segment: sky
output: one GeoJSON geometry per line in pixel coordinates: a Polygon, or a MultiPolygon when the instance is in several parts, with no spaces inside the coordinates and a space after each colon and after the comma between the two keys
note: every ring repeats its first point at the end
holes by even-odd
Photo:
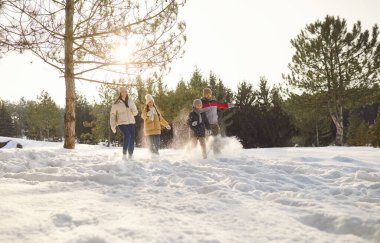
{"type": "MultiPolygon", "coordinates": [[[[171,65],[172,71],[163,79],[169,88],[174,88],[180,79],[188,80],[197,65],[203,75],[207,77],[211,71],[221,78],[231,89],[236,90],[238,83],[242,81],[246,81],[257,85],[261,76],[265,76],[271,85],[283,82],[281,73],[288,73],[287,66],[294,52],[289,41],[296,37],[307,24],[314,22],[318,19],[322,20],[326,15],[335,15],[346,19],[350,30],[353,23],[360,20],[364,29],[370,29],[375,24],[380,25],[380,0],[236,0],[188,0],[185,6],[179,13],[179,18],[185,21],[187,25],[186,33],[188,40],[184,48],[186,52],[184,57],[174,61],[171,65]]],[[[65,93],[64,80],[57,71],[30,54],[19,54],[11,53],[0,59],[0,98],[17,102],[22,97],[29,99],[35,99],[42,90],[48,91],[59,106],[64,107],[65,93]]],[[[98,85],[81,81],[76,81],[77,90],[88,97],[91,102],[98,97],[97,89],[98,85]]]]}

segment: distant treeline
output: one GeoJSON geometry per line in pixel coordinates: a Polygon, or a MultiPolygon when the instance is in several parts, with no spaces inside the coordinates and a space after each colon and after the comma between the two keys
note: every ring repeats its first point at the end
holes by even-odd
{"type": "MultiPolygon", "coordinates": [[[[355,22],[350,30],[345,19],[333,16],[328,16],[307,25],[294,39],[290,40],[294,53],[288,66],[289,72],[282,75],[285,82],[278,86],[270,87],[265,77],[261,78],[257,86],[245,81],[240,83],[234,93],[217,75],[210,73],[206,78],[197,68],[189,80],[180,80],[174,89],[168,89],[163,80],[143,80],[137,77],[129,92],[141,109],[144,105],[144,97],[147,92],[153,94],[158,105],[165,117],[173,123],[174,131],[163,133],[164,144],[180,145],[187,140],[186,116],[191,109],[192,100],[201,97],[203,88],[208,87],[212,89],[217,100],[227,102],[235,102],[240,104],[240,109],[220,110],[220,123],[223,135],[236,136],[246,148],[259,147],[298,146],[353,145],[367,145],[380,146],[380,116],[378,111],[380,99],[380,57],[379,28],[376,24],[369,30],[363,29],[360,21],[355,22]]],[[[63,139],[63,111],[54,102],[48,93],[42,92],[35,101],[21,100],[15,103],[3,101],[0,106],[0,136],[25,136],[32,139],[55,141],[63,139]]],[[[120,140],[120,136],[112,134],[109,127],[109,115],[110,107],[115,98],[115,89],[104,85],[99,88],[100,101],[92,104],[81,94],[76,94],[76,135],[78,142],[93,144],[105,141],[108,145],[120,140]]],[[[138,146],[143,143],[142,131],[136,138],[138,146]]],[[[137,119],[137,129],[141,132],[141,119],[137,119]]],[[[73,123],[70,115],[66,123],[73,123]]],[[[68,148],[72,148],[74,143],[68,143],[68,148]]],[[[258,79],[250,81],[256,83],[258,79]]]]}
{"type": "MultiPolygon", "coordinates": [[[[174,89],[170,89],[161,81],[144,80],[137,78],[136,85],[130,87],[130,94],[134,99],[140,111],[145,104],[144,94],[151,93],[163,115],[174,127],[173,131],[164,131],[162,138],[165,146],[171,145],[177,146],[187,142],[188,129],[186,123],[187,114],[191,109],[192,99],[201,98],[203,87],[210,87],[214,92],[215,100],[240,104],[240,108],[219,111],[220,122],[223,136],[236,136],[241,142],[245,148],[266,147],[298,146],[324,146],[334,144],[336,130],[327,106],[321,105],[320,95],[313,95],[289,93],[282,88],[276,86],[270,87],[265,77],[260,78],[258,88],[246,81],[239,83],[236,93],[226,86],[222,79],[213,73],[203,76],[200,70],[196,69],[189,80],[180,80],[174,89]]],[[[47,92],[43,91],[35,100],[26,100],[22,98],[17,102],[1,101],[0,110],[0,136],[19,137],[26,137],[30,139],[50,141],[61,141],[63,136],[63,118],[64,110],[58,106],[47,92]]],[[[115,135],[110,131],[109,120],[109,112],[117,94],[115,87],[103,85],[99,89],[99,102],[89,102],[83,94],[77,94],[76,107],[76,135],[78,143],[92,144],[103,143],[108,145],[120,142],[121,138],[119,132],[115,135]]],[[[352,108],[344,110],[345,144],[350,145],[368,145],[379,146],[380,134],[380,112],[378,112],[380,101],[369,104],[364,103],[352,108]]],[[[137,117],[136,121],[137,131],[136,142],[138,146],[143,145],[144,141],[141,118],[137,117]]],[[[373,95],[375,99],[380,100],[380,89],[366,90],[373,95]]]]}

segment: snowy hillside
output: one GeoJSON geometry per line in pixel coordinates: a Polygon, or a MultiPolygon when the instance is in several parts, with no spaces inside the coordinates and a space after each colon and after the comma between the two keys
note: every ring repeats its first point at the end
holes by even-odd
{"type": "MultiPolygon", "coordinates": [[[[100,146],[77,145],[77,150],[64,150],[61,143],[49,143],[18,140],[24,145],[24,149],[0,149],[0,242],[80,242],[93,243],[118,242],[380,242],[380,150],[365,147],[285,148],[243,150],[235,139],[226,139],[227,144],[222,155],[202,161],[199,147],[196,151],[178,150],[162,150],[160,158],[153,160],[146,149],[137,149],[133,161],[122,161],[120,148],[107,148],[100,146]]],[[[0,137],[0,141],[7,140],[0,137]]]]}

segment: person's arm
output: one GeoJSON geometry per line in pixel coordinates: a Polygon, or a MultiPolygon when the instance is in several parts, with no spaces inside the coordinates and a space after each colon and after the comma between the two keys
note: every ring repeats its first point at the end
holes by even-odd
{"type": "Polygon", "coordinates": [[[209,101],[211,102],[204,103],[202,104],[202,108],[208,108],[206,107],[216,106],[217,108],[224,109],[232,108],[236,105],[228,103],[224,103],[213,100],[209,101]]]}
{"type": "Polygon", "coordinates": [[[111,129],[115,134],[116,132],[116,121],[117,111],[115,105],[112,105],[110,113],[110,123],[111,129]]]}
{"type": "Polygon", "coordinates": [[[170,129],[170,126],[168,122],[161,116],[160,118],[160,122],[161,126],[166,127],[164,128],[170,129]]]}
{"type": "Polygon", "coordinates": [[[202,113],[206,113],[210,111],[211,107],[212,106],[207,106],[207,107],[202,104],[202,107],[200,111],[202,113]]]}
{"type": "Polygon", "coordinates": [[[169,124],[163,117],[160,111],[156,108],[156,112],[158,113],[157,116],[159,113],[159,117],[160,125],[164,127],[169,130],[171,129],[170,125],[169,124]]]}
{"type": "Polygon", "coordinates": [[[211,128],[210,124],[206,115],[205,116],[204,112],[202,118],[205,125],[206,129],[210,130],[211,128]]]}
{"type": "Polygon", "coordinates": [[[136,106],[133,100],[131,98],[130,100],[130,104],[129,104],[131,111],[133,115],[133,116],[137,116],[138,115],[138,111],[136,106]]]}
{"type": "Polygon", "coordinates": [[[191,125],[193,121],[191,113],[189,113],[187,121],[188,126],[191,128],[193,126],[191,125]]]}
{"type": "Polygon", "coordinates": [[[197,127],[198,123],[195,119],[194,113],[190,112],[192,113],[189,113],[188,121],[188,125],[192,130],[196,128],[195,127],[196,125],[197,127]]]}

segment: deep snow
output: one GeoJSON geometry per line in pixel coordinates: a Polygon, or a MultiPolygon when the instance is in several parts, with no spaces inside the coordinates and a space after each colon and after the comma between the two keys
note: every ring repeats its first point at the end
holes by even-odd
{"type": "MultiPolygon", "coordinates": [[[[92,243],[117,242],[380,242],[380,149],[364,147],[287,148],[255,149],[244,150],[236,140],[227,137],[223,154],[203,161],[199,147],[195,150],[162,150],[159,158],[152,158],[146,149],[136,149],[134,160],[124,161],[121,156],[121,149],[98,146],[78,145],[76,150],[64,150],[61,143],[51,143],[20,140],[24,149],[0,149],[0,242],[81,242],[92,243]]],[[[0,141],[8,140],[0,136],[0,141]]]]}

